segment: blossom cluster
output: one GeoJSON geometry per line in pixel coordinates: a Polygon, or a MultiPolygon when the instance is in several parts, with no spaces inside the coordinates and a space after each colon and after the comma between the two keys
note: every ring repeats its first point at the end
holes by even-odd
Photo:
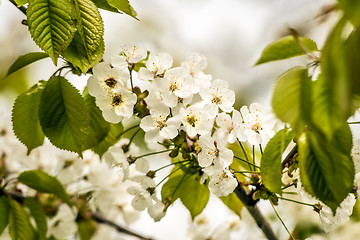
{"type": "MultiPolygon", "coordinates": [[[[183,130],[186,134],[186,141],[190,148],[197,149],[191,153],[197,161],[202,173],[202,183],[209,178],[209,190],[218,196],[226,196],[234,190],[238,183],[229,167],[233,160],[233,152],[227,148],[228,143],[234,143],[236,140],[254,145],[263,144],[274,135],[274,127],[276,120],[271,112],[257,103],[251,104],[250,108],[243,106],[239,111],[233,108],[235,101],[235,92],[229,89],[229,85],[225,80],[215,79],[203,72],[207,66],[207,59],[203,55],[196,53],[192,54],[177,67],[173,67],[173,59],[168,53],[160,53],[148,52],[145,47],[139,44],[131,45],[122,45],[122,51],[119,55],[99,64],[94,67],[93,74],[88,81],[89,93],[96,98],[96,104],[101,110],[105,119],[110,122],[115,123],[135,115],[141,118],[140,127],[145,133],[145,140],[151,146],[174,139],[179,136],[183,130]],[[148,96],[141,100],[146,108],[146,114],[142,116],[138,114],[135,106],[138,102],[134,89],[134,81],[138,79],[139,88],[147,87],[148,96]],[[137,73],[137,79],[134,72],[135,66],[140,66],[137,73]]],[[[130,191],[138,197],[141,191],[130,191]]]]}

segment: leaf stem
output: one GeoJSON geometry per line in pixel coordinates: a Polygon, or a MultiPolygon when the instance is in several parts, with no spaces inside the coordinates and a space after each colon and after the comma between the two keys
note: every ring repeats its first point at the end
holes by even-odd
{"type": "Polygon", "coordinates": [[[251,173],[260,174],[260,172],[256,171],[241,171],[231,170],[235,173],[251,173]]]}
{"type": "MultiPolygon", "coordinates": [[[[176,172],[182,168],[180,167],[175,170],[171,172],[160,181],[156,186],[157,187],[164,181],[169,177],[176,172]]],[[[187,165],[186,163],[185,166],[187,165]]]]}
{"type": "MultiPolygon", "coordinates": [[[[255,163],[255,146],[254,144],[252,149],[253,159],[253,165],[257,165],[255,163]]],[[[253,170],[255,171],[255,166],[253,170]]]]}
{"type": "Polygon", "coordinates": [[[129,144],[128,142],[127,146],[130,146],[131,143],[137,134],[141,129],[140,127],[139,129],[135,131],[135,132],[131,137],[129,140],[129,144]]]}
{"type": "MultiPolygon", "coordinates": [[[[260,167],[250,162],[248,162],[248,161],[236,156],[233,157],[248,164],[249,165],[251,165],[259,169],[260,169],[260,167]]],[[[250,169],[251,171],[251,168],[250,169]]]]}
{"type": "Polygon", "coordinates": [[[259,147],[261,155],[263,155],[263,151],[262,146],[263,145],[259,144],[259,147]]]}
{"type": "Polygon", "coordinates": [[[192,160],[182,160],[184,161],[180,161],[168,164],[159,168],[153,171],[155,172],[159,171],[167,167],[178,164],[191,161],[192,160]]]}
{"type": "Polygon", "coordinates": [[[360,121],[356,121],[354,122],[346,122],[349,124],[360,124],[360,121]]]}
{"type": "Polygon", "coordinates": [[[173,149],[168,149],[156,152],[149,153],[145,154],[135,157],[135,159],[142,158],[144,157],[153,155],[162,153],[171,151],[175,148],[171,148],[173,149]]]}
{"type": "Polygon", "coordinates": [[[271,199],[269,200],[275,213],[282,224],[286,230],[292,240],[296,240],[295,239],[292,235],[288,228],[287,227],[279,214],[276,209],[271,199]]]}
{"type": "Polygon", "coordinates": [[[250,163],[245,150],[241,142],[238,140],[238,142],[240,145],[244,154],[246,161],[244,162],[247,162],[249,167],[249,170],[251,170],[251,163],[250,163]]]}
{"type": "Polygon", "coordinates": [[[286,198],[279,196],[278,197],[278,198],[283,200],[299,204],[303,205],[308,206],[314,207],[314,204],[312,204],[306,203],[291,199],[286,198]]]}
{"type": "Polygon", "coordinates": [[[132,73],[133,70],[131,69],[129,69],[130,75],[130,80],[132,92],[134,92],[133,82],[132,73]]]}

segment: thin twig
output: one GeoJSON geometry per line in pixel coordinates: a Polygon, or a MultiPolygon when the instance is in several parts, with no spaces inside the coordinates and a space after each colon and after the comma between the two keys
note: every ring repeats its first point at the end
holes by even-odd
{"type": "Polygon", "coordinates": [[[284,168],[286,164],[290,162],[291,160],[295,155],[298,151],[297,145],[296,144],[293,148],[284,159],[282,163],[283,168],[284,168]]]}
{"type": "Polygon", "coordinates": [[[98,223],[107,225],[114,228],[115,229],[119,232],[122,233],[132,236],[136,237],[143,240],[152,240],[152,238],[148,238],[140,235],[129,230],[105,218],[104,217],[97,213],[91,213],[91,218],[98,223]]]}

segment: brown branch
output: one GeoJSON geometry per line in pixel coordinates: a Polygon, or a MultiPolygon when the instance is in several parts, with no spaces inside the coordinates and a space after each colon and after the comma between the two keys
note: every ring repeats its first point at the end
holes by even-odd
{"type": "Polygon", "coordinates": [[[284,168],[286,164],[290,162],[295,155],[297,154],[298,150],[298,148],[296,144],[284,159],[282,163],[282,167],[284,168]]]}
{"type": "Polygon", "coordinates": [[[13,0],[8,0],[22,12],[26,15],[27,9],[26,7],[22,6],[18,7],[15,1],[13,0]]]}
{"type": "Polygon", "coordinates": [[[263,232],[267,239],[272,240],[278,240],[278,237],[276,236],[269,223],[264,217],[256,205],[256,201],[254,201],[250,193],[249,195],[246,190],[238,183],[238,185],[234,191],[237,196],[243,203],[256,222],[258,226],[263,232]]]}

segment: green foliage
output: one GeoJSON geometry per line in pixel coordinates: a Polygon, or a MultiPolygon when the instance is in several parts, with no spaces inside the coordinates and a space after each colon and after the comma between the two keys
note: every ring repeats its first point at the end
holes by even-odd
{"type": "Polygon", "coordinates": [[[17,60],[12,64],[8,71],[6,75],[6,77],[15,72],[29,65],[30,64],[45,58],[49,57],[49,55],[45,53],[41,52],[33,52],[23,55],[19,56],[17,60]]]}
{"type": "Polygon", "coordinates": [[[18,7],[19,7],[29,2],[27,1],[29,0],[15,0],[16,3],[18,7]]]}
{"type": "Polygon", "coordinates": [[[281,190],[282,182],[281,180],[282,176],[282,155],[286,148],[289,144],[292,139],[293,135],[291,130],[283,129],[276,133],[276,135],[270,139],[264,151],[260,166],[261,170],[261,174],[263,182],[266,188],[273,192],[281,194],[281,190]]]}
{"type": "Polygon", "coordinates": [[[351,138],[351,132],[346,133],[345,132],[336,135],[343,136],[343,139],[338,139],[333,142],[329,142],[318,133],[316,134],[312,132],[305,132],[298,141],[300,162],[300,175],[302,183],[306,191],[318,198],[332,209],[333,213],[335,213],[336,209],[352,189],[354,178],[354,167],[349,150],[350,146],[345,146],[351,138]]]}
{"type": "Polygon", "coordinates": [[[35,85],[30,89],[26,92],[18,96],[14,104],[12,114],[13,129],[15,134],[21,142],[25,144],[28,149],[28,154],[35,148],[42,145],[45,137],[40,125],[40,122],[38,118],[38,108],[43,90],[44,87],[42,82],[35,85]]]}
{"type": "Polygon", "coordinates": [[[79,235],[80,235],[80,240],[90,240],[94,234],[96,230],[96,224],[94,220],[88,219],[86,220],[81,220],[77,222],[79,235]]]}
{"type": "Polygon", "coordinates": [[[0,235],[1,235],[7,226],[9,222],[9,212],[10,206],[9,201],[5,196],[1,196],[0,199],[0,235]]]}
{"type": "Polygon", "coordinates": [[[39,111],[39,117],[42,128],[45,134],[54,145],[62,149],[76,152],[81,155],[83,150],[87,149],[85,141],[87,137],[90,121],[85,101],[80,94],[77,89],[72,86],[64,77],[56,76],[58,77],[52,77],[48,82],[43,92],[41,99],[39,111]]]}
{"type": "Polygon", "coordinates": [[[103,140],[91,149],[94,151],[94,152],[100,155],[100,158],[108,149],[108,148],[115,144],[120,138],[124,130],[122,123],[121,122],[117,124],[110,124],[109,130],[107,134],[103,140]]]}
{"type": "Polygon", "coordinates": [[[76,28],[74,18],[74,8],[70,0],[30,0],[27,12],[27,20],[30,33],[35,43],[51,57],[55,65],[57,65],[57,60],[59,56],[67,47],[70,43],[74,35],[76,28]]]}
{"type": "MultiPolygon", "coordinates": [[[[297,56],[307,54],[299,45],[294,37],[290,35],[280,39],[268,45],[263,51],[259,59],[255,65],[257,65],[268,62],[272,61],[285,59],[297,56]]],[[[299,37],[299,40],[304,47],[310,52],[317,51],[317,46],[315,42],[310,39],[302,37],[299,37]]]]}
{"type": "Polygon", "coordinates": [[[43,171],[39,170],[32,170],[28,171],[25,171],[20,174],[18,178],[18,181],[40,192],[49,193],[51,193],[58,197],[62,200],[69,205],[71,205],[70,198],[62,185],[56,178],[50,175],[43,171]]]}
{"type": "Polygon", "coordinates": [[[131,16],[136,19],[137,14],[135,10],[133,9],[128,0],[108,0],[106,1],[110,4],[109,5],[121,11],[130,16],[131,16]]]}
{"type": "Polygon", "coordinates": [[[202,212],[206,205],[209,199],[209,191],[208,187],[204,184],[200,184],[199,180],[200,176],[197,174],[189,174],[188,171],[184,172],[180,170],[173,174],[163,186],[161,190],[162,201],[168,201],[172,204],[178,197],[189,211],[191,215],[192,219],[202,212]]]}
{"type": "Polygon", "coordinates": [[[244,205],[234,192],[227,196],[221,197],[219,197],[222,202],[231,210],[240,217],[241,217],[241,211],[244,205]]]}
{"type": "Polygon", "coordinates": [[[36,198],[31,197],[27,197],[24,202],[27,207],[30,211],[30,213],[34,219],[35,223],[36,223],[37,229],[38,239],[42,240],[46,240],[47,226],[47,221],[45,212],[43,208],[36,198]]]}
{"type": "Polygon", "coordinates": [[[303,131],[306,119],[308,122],[310,118],[311,108],[311,80],[308,74],[307,69],[302,67],[296,67],[286,72],[278,78],[273,93],[272,102],[271,102],[273,110],[276,116],[282,121],[286,123],[290,123],[295,132],[296,136],[303,131]]]}
{"type": "Polygon", "coordinates": [[[101,9],[117,13],[119,13],[119,11],[114,7],[110,6],[107,0],[92,0],[98,8],[102,8],[101,9]]]}
{"type": "Polygon", "coordinates": [[[99,46],[93,51],[91,51],[87,52],[82,41],[81,36],[77,33],[76,33],[71,43],[68,47],[63,53],[63,56],[70,62],[76,66],[80,68],[83,73],[87,73],[88,70],[93,66],[98,63],[99,63],[102,58],[105,48],[104,42],[102,40],[99,46]]]}
{"type": "Polygon", "coordinates": [[[34,239],[34,231],[29,221],[27,214],[22,206],[16,201],[11,199],[12,200],[9,200],[10,205],[9,222],[9,232],[12,239],[13,240],[30,240],[34,239]]]}
{"type": "Polygon", "coordinates": [[[356,27],[358,27],[360,24],[360,20],[359,16],[360,12],[360,2],[356,0],[338,0],[340,9],[342,9],[344,13],[344,16],[356,27]]]}
{"type": "Polygon", "coordinates": [[[85,97],[85,102],[89,112],[90,122],[89,134],[87,136],[86,142],[86,146],[89,148],[95,147],[97,145],[102,142],[109,132],[110,128],[110,123],[108,122],[103,118],[101,110],[96,106],[95,102],[95,98],[93,97],[89,94],[85,94],[84,99],[85,97]]]}

